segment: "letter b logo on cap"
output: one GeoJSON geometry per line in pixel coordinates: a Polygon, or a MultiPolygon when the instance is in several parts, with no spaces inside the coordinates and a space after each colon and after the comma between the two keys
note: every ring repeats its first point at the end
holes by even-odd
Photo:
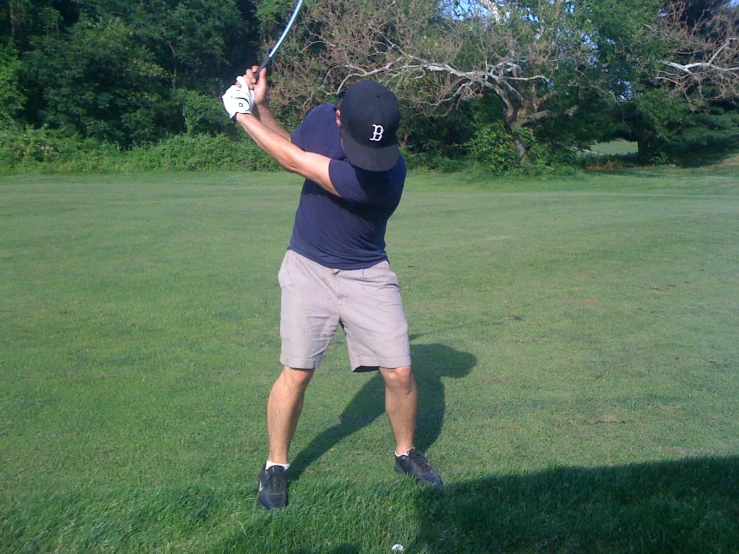
{"type": "Polygon", "coordinates": [[[373,136],[368,140],[378,142],[382,140],[384,129],[382,125],[372,124],[373,128],[373,136]]]}

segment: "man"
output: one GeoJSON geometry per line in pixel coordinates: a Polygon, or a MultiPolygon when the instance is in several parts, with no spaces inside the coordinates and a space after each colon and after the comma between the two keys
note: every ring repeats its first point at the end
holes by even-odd
{"type": "Polygon", "coordinates": [[[379,370],[385,382],[385,407],[396,443],[395,469],[429,485],[442,486],[440,476],[413,445],[417,408],[417,391],[411,364],[408,330],[396,276],[389,267],[384,240],[387,221],[400,201],[406,174],[405,160],[400,156],[396,134],[400,119],[398,100],[389,89],[371,80],[358,83],[347,91],[339,107],[327,103],[316,107],[291,135],[274,118],[267,106],[266,70],[257,76],[253,67],[222,97],[227,111],[261,147],[285,169],[305,178],[290,244],[278,275],[282,292],[281,321],[282,352],[280,360],[284,367],[270,393],[267,409],[269,457],[259,477],[259,501],[265,508],[279,510],[287,504],[289,449],[303,405],[305,391],[339,324],[344,328],[353,371],[379,370]]]}

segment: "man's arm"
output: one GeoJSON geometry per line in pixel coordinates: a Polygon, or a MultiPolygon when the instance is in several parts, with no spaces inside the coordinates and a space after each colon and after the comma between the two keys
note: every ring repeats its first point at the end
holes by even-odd
{"type": "Polygon", "coordinates": [[[314,182],[332,194],[339,196],[330,179],[329,172],[330,158],[318,154],[306,152],[291,142],[290,135],[277,121],[267,106],[268,89],[265,68],[258,77],[255,73],[257,66],[247,70],[239,86],[246,85],[252,90],[255,105],[252,109],[250,114],[242,113],[236,115],[235,119],[261,148],[278,162],[287,171],[298,174],[314,182]]]}
{"type": "Polygon", "coordinates": [[[270,130],[284,138],[291,141],[290,134],[275,118],[267,106],[266,101],[262,104],[257,104],[252,111],[252,115],[262,123],[270,130]]]}
{"type": "MultiPolygon", "coordinates": [[[[271,128],[258,118],[251,114],[240,113],[236,115],[236,120],[259,146],[285,169],[290,172],[295,173],[314,182],[332,194],[340,196],[331,182],[329,172],[330,158],[316,153],[306,152],[291,142],[288,135],[286,136],[271,128]]],[[[264,118],[264,112],[260,116],[264,118]]]]}
{"type": "Polygon", "coordinates": [[[290,134],[275,118],[268,107],[268,89],[266,73],[268,72],[265,67],[260,74],[256,75],[257,66],[254,66],[250,69],[248,69],[239,84],[248,86],[253,92],[255,104],[251,111],[253,115],[265,125],[269,129],[290,141],[290,134]]]}

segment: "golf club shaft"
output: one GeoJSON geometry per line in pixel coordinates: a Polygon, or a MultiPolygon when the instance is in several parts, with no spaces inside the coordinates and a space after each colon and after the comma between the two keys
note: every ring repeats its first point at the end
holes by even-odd
{"type": "Polygon", "coordinates": [[[295,20],[303,3],[303,0],[298,0],[298,1],[285,28],[283,32],[272,49],[259,67],[256,77],[259,80],[259,75],[264,68],[268,66],[287,35],[295,20]]]}

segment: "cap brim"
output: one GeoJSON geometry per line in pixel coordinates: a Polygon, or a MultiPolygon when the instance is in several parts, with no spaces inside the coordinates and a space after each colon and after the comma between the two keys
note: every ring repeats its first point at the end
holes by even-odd
{"type": "Polygon", "coordinates": [[[368,171],[387,171],[393,168],[396,164],[400,155],[399,146],[397,143],[381,148],[371,148],[361,145],[354,141],[348,133],[342,133],[342,143],[344,151],[350,163],[355,166],[368,171]]]}

